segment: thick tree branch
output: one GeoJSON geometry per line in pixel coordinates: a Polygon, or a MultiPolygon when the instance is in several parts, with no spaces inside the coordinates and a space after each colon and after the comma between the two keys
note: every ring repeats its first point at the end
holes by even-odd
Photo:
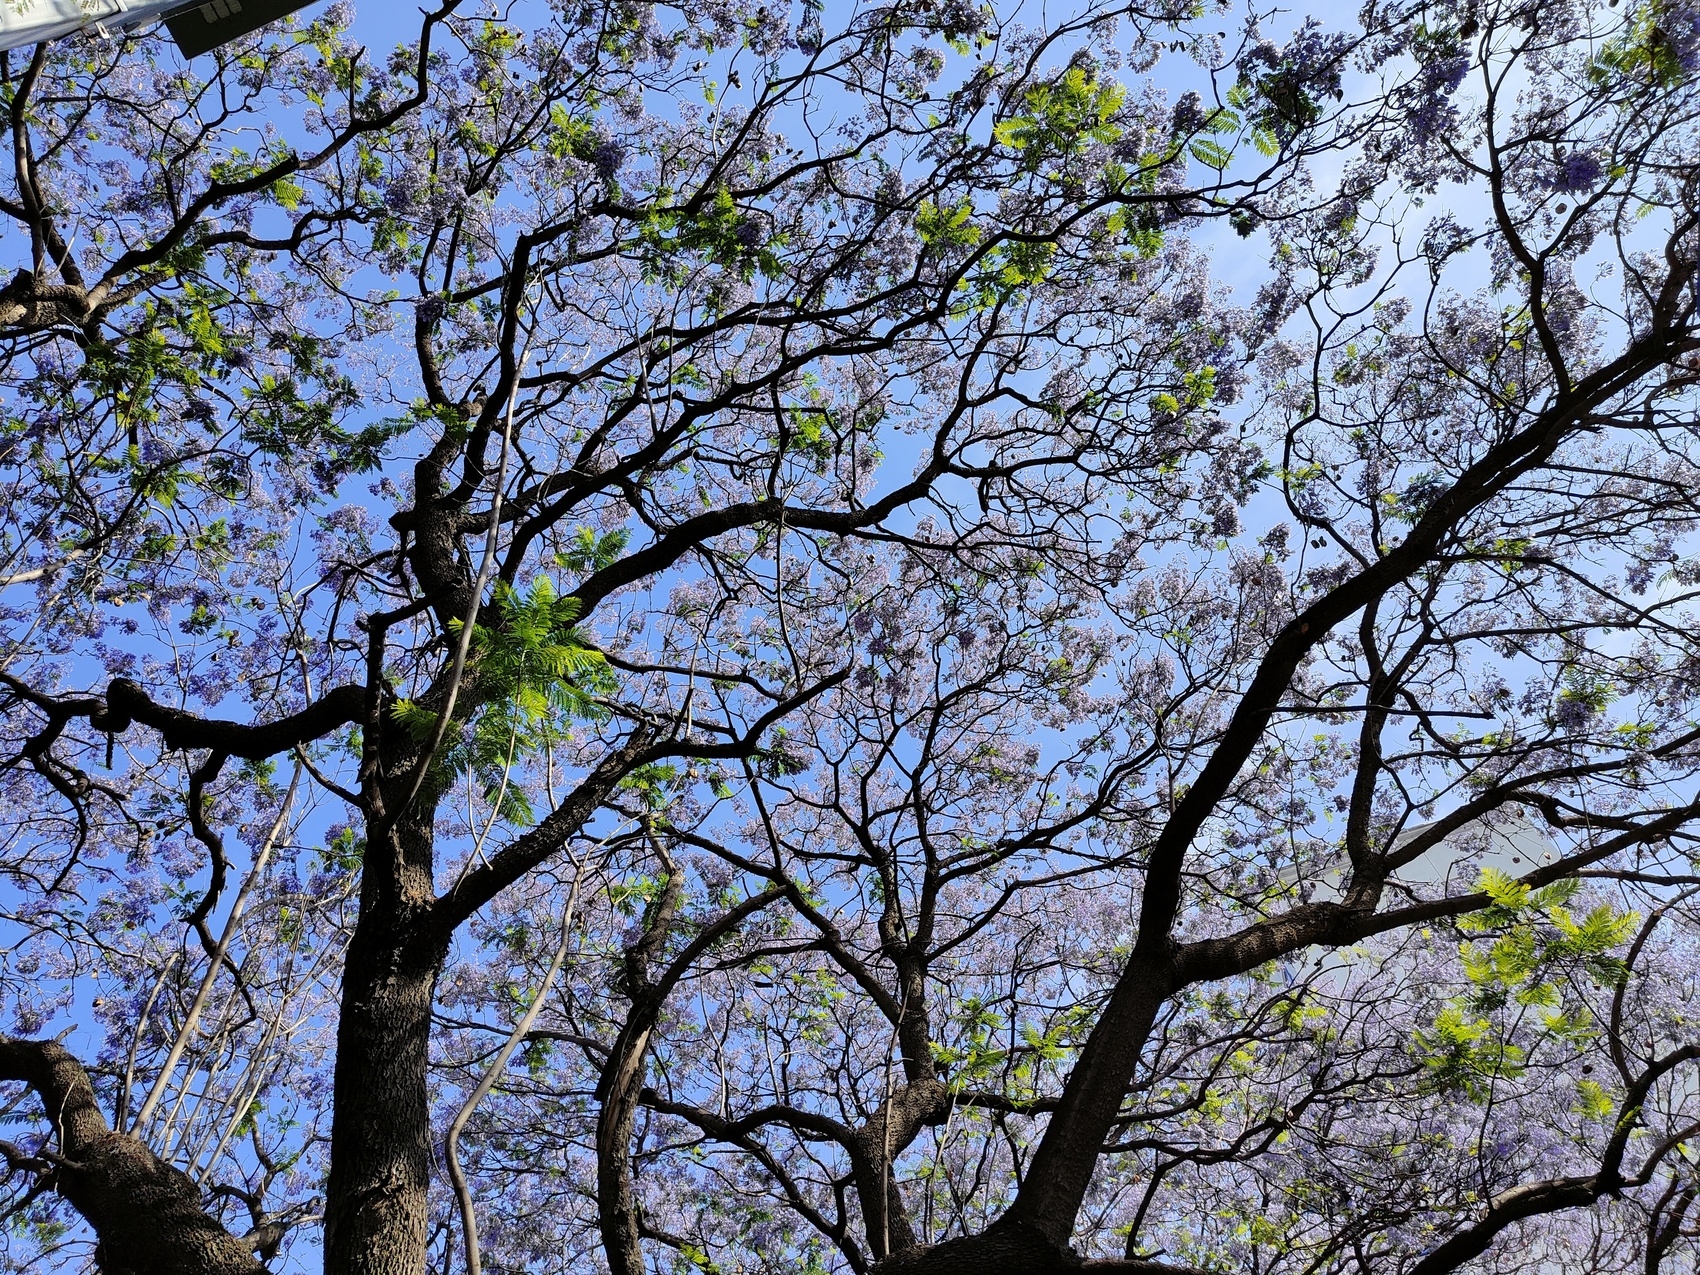
{"type": "Polygon", "coordinates": [[[58,1154],[11,1161],[14,1167],[42,1172],[30,1159],[49,1163],[53,1184],[93,1228],[98,1238],[96,1262],[113,1275],[262,1275],[249,1243],[230,1234],[202,1208],[199,1189],[185,1173],[160,1159],[139,1140],[109,1128],[98,1107],[87,1073],[78,1060],[57,1042],[0,1037],[0,1079],[26,1082],[40,1099],[59,1145],[58,1154]]]}
{"type": "Polygon", "coordinates": [[[50,724],[60,729],[73,717],[85,717],[95,729],[113,735],[123,734],[136,722],[159,731],[168,750],[205,750],[249,760],[263,760],[329,734],[338,728],[360,720],[366,693],[364,688],[350,684],[338,686],[302,710],[272,722],[254,724],[207,718],[156,703],[137,683],[125,678],[113,678],[103,699],[92,697],[55,697],[37,692],[10,674],[0,673],[0,683],[49,717],[50,724]]]}

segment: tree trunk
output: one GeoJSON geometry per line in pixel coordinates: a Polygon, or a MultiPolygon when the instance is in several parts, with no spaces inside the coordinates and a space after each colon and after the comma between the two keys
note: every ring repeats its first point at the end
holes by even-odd
{"type": "Polygon", "coordinates": [[[953,1101],[947,1087],[933,1075],[922,1075],[899,1086],[865,1124],[855,1131],[855,1146],[852,1150],[852,1170],[863,1213],[868,1249],[876,1261],[917,1246],[917,1239],[893,1169],[896,1159],[908,1149],[923,1126],[942,1122],[948,1115],[953,1101]]]}
{"type": "Polygon", "coordinates": [[[1130,962],[1070,1074],[1016,1198],[1005,1214],[982,1234],[894,1253],[876,1266],[877,1275],[1059,1275],[1083,1270],[1147,1275],[1191,1275],[1190,1269],[1136,1259],[1082,1261],[1070,1245],[1074,1222],[1156,1016],[1174,981],[1171,962],[1136,955],[1130,962]]]}
{"type": "Polygon", "coordinates": [[[1139,1259],[1083,1260],[1069,1248],[1056,1246],[1042,1231],[1022,1221],[1000,1220],[980,1235],[963,1237],[932,1247],[918,1247],[894,1254],[874,1267],[876,1275],[1084,1275],[1208,1275],[1200,1269],[1139,1259]]]}
{"type": "Polygon", "coordinates": [[[97,1233],[96,1263],[105,1275],[265,1275],[250,1243],[233,1236],[202,1208],[200,1189],[185,1173],[158,1158],[145,1144],[125,1133],[110,1129],[95,1102],[92,1086],[82,1065],[59,1043],[0,1038],[0,1079],[25,1081],[38,1095],[56,1132],[60,1153],[32,1162],[12,1147],[5,1152],[15,1167],[28,1167],[45,1176],[97,1233]]]}
{"type": "Polygon", "coordinates": [[[650,1042],[671,984],[657,985],[652,975],[652,965],[662,954],[682,897],[682,878],[664,843],[647,822],[644,831],[665,874],[666,887],[645,911],[640,939],[626,948],[624,982],[633,1004],[599,1079],[596,1094],[601,1103],[597,1128],[597,1184],[599,1223],[611,1275],[646,1275],[641,1248],[641,1227],[631,1162],[636,1113],[646,1073],[650,1042]]]}
{"type": "Polygon", "coordinates": [[[914,1247],[917,1242],[904,1201],[897,1185],[890,1163],[905,1146],[888,1152],[877,1130],[862,1132],[858,1140],[860,1152],[852,1158],[852,1173],[862,1210],[868,1250],[876,1260],[914,1247]]]}
{"type": "Polygon", "coordinates": [[[446,939],[431,922],[431,803],[423,796],[392,838],[369,837],[364,866],[360,916],[345,963],[335,1066],[330,1170],[328,1175],[324,1246],[325,1275],[421,1275],[425,1260],[429,1184],[433,1154],[429,1101],[428,1053],[435,988],[447,952],[446,939]]]}
{"type": "Polygon", "coordinates": [[[388,731],[367,784],[384,796],[379,809],[406,809],[392,830],[381,816],[368,817],[359,918],[344,966],[334,1079],[331,1149],[325,1218],[324,1263],[325,1275],[422,1275],[427,1241],[428,1193],[435,1148],[430,1119],[429,1048],[435,992],[455,927],[477,906],[466,899],[487,900],[530,865],[544,860],[578,832],[652,738],[641,731],[604,760],[560,808],[486,864],[462,876],[467,895],[435,897],[433,829],[438,796],[431,776],[416,794],[414,777],[424,745],[399,731],[388,731]]]}
{"type": "Polygon", "coordinates": [[[362,916],[345,969],[335,1071],[331,1156],[325,1226],[325,1270],[328,1275],[421,1275],[427,1237],[427,1200],[432,1154],[427,1067],[432,1007],[442,952],[416,952],[408,942],[397,943],[362,916]]]}
{"type": "Polygon", "coordinates": [[[1066,1250],[1103,1146],[1111,1131],[1157,1013],[1173,984],[1171,963],[1134,956],[1074,1065],[1017,1195],[1006,1216],[1008,1222],[1034,1228],[1058,1251],[1066,1250]]]}
{"type": "Polygon", "coordinates": [[[597,1129],[599,1222],[611,1275],[646,1275],[641,1246],[641,1220],[631,1162],[636,1113],[643,1096],[650,1044],[666,998],[700,954],[784,892],[775,886],[722,913],[716,920],[701,927],[694,938],[658,978],[651,975],[652,967],[662,954],[682,899],[683,876],[652,826],[644,829],[666,875],[667,887],[646,912],[642,937],[625,951],[625,982],[633,1006],[601,1073],[596,1092],[601,1104],[597,1129]]]}
{"type": "Polygon", "coordinates": [[[603,1072],[597,1132],[599,1222],[611,1275],[646,1275],[641,1248],[640,1225],[631,1165],[631,1149],[636,1113],[645,1075],[650,1037],[658,1017],[659,1001],[651,994],[639,998],[603,1072]]]}
{"type": "Polygon", "coordinates": [[[1057,1248],[1037,1229],[1020,1223],[998,1222],[979,1235],[961,1237],[933,1247],[916,1247],[895,1253],[875,1267],[877,1275],[1005,1275],[1065,1275],[1075,1275],[1082,1263],[1071,1251],[1057,1248]]]}

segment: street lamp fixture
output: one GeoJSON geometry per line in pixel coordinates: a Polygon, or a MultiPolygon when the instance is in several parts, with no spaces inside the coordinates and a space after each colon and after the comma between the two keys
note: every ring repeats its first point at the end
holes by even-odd
{"type": "Polygon", "coordinates": [[[57,39],[81,30],[110,34],[162,19],[184,57],[193,57],[254,31],[307,5],[312,0],[0,0],[0,51],[57,39]]]}

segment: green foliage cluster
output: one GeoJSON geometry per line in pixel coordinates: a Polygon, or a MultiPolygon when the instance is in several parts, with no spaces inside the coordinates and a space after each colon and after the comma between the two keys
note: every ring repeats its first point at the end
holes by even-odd
{"type": "MultiPolygon", "coordinates": [[[[498,582],[492,599],[493,625],[473,625],[462,703],[472,705],[464,730],[448,732],[432,766],[439,791],[458,774],[471,774],[498,815],[512,824],[528,824],[536,818],[525,785],[512,782],[515,764],[540,754],[561,738],[567,723],[574,719],[598,719],[605,713],[598,701],[614,689],[613,676],[602,656],[575,627],[581,608],[575,596],[559,596],[548,577],[538,577],[525,592],[498,582]]],[[[437,713],[411,699],[402,699],[392,709],[395,719],[417,739],[428,740],[437,728],[437,713]]],[[[458,635],[459,623],[451,623],[451,633],[458,635]]]]}
{"type": "Polygon", "coordinates": [[[1510,1038],[1532,1011],[1539,1034],[1579,1042],[1590,1038],[1595,1030],[1585,1005],[1565,1002],[1564,981],[1579,974],[1609,987],[1624,977],[1625,965],[1614,953],[1632,934],[1640,918],[1602,903],[1578,918],[1568,905],[1577,897],[1582,883],[1572,878],[1535,889],[1495,869],[1485,869],[1478,886],[1492,901],[1487,908],[1459,919],[1459,929],[1478,938],[1464,941],[1458,950],[1470,990],[1442,1006],[1431,1027],[1417,1033],[1415,1046],[1435,1088],[1461,1090],[1475,1101],[1486,1101],[1496,1080],[1514,1078],[1523,1072],[1528,1050],[1510,1038]],[[1507,1008],[1515,1012],[1510,1023],[1496,1017],[1507,1008]]]}

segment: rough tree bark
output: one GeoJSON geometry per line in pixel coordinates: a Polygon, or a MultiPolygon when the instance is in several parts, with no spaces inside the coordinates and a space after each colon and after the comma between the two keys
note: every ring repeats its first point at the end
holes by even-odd
{"type": "Polygon", "coordinates": [[[342,1275],[419,1275],[424,1256],[432,1143],[426,1077],[432,1003],[444,950],[408,939],[410,908],[400,916],[363,918],[347,957],[336,1061],[332,1167],[327,1184],[325,1270],[342,1275]]]}
{"type": "MultiPolygon", "coordinates": [[[[428,1055],[434,992],[447,950],[447,934],[433,923],[434,800],[421,799],[387,831],[378,823],[370,824],[358,921],[346,959],[338,1030],[331,1154],[325,1225],[325,1270],[336,1275],[417,1275],[423,1268],[433,1141],[429,1110],[428,1055]]],[[[384,752],[385,789],[406,794],[419,751],[392,738],[384,752]]]]}
{"type": "Polygon", "coordinates": [[[1071,1249],[1058,1247],[1045,1233],[1033,1225],[1005,1217],[980,1234],[958,1238],[932,1248],[918,1247],[895,1254],[876,1266],[877,1275],[1076,1275],[1080,1272],[1126,1275],[1207,1275],[1198,1268],[1137,1259],[1081,1260],[1071,1249]]]}
{"type": "Polygon", "coordinates": [[[81,1063],[58,1042],[0,1038],[0,1079],[26,1082],[41,1100],[60,1149],[31,1156],[12,1147],[5,1150],[12,1167],[33,1170],[63,1195],[91,1226],[99,1239],[95,1259],[104,1275],[263,1275],[264,1269],[254,1256],[255,1241],[233,1236],[203,1209],[200,1189],[185,1173],[160,1159],[140,1140],[109,1127],[96,1102],[91,1083],[81,1063]]]}

